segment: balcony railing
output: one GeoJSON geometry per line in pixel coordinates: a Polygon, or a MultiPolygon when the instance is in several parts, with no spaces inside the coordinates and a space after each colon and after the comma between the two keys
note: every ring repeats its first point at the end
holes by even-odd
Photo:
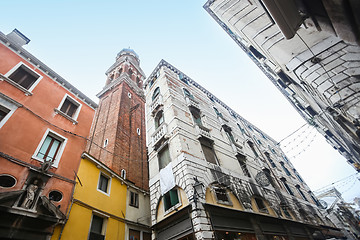
{"type": "Polygon", "coordinates": [[[195,99],[188,97],[185,98],[188,108],[189,107],[193,107],[199,109],[200,109],[199,106],[199,101],[198,103],[195,99]]]}
{"type": "Polygon", "coordinates": [[[163,98],[161,94],[159,94],[153,101],[150,106],[151,111],[152,115],[159,107],[163,105],[163,98]]]}
{"type": "Polygon", "coordinates": [[[203,137],[205,137],[211,140],[212,138],[211,139],[210,129],[207,128],[202,125],[200,125],[196,124],[196,131],[198,135],[198,138],[203,137]]]}
{"type": "Polygon", "coordinates": [[[158,144],[163,138],[168,138],[167,133],[167,124],[163,123],[163,124],[159,126],[153,134],[152,137],[152,145],[154,146],[158,144]]]}

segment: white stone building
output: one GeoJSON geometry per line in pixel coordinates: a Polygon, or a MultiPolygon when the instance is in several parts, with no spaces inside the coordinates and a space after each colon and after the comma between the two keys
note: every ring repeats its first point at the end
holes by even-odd
{"type": "Polygon", "coordinates": [[[167,62],[162,60],[146,81],[144,85],[146,96],[146,122],[149,163],[149,179],[152,225],[156,239],[260,239],[310,239],[323,237],[322,231],[331,227],[331,223],[321,215],[316,198],[273,139],[239,115],[201,86],[167,62]]]}
{"type": "Polygon", "coordinates": [[[321,0],[317,1],[295,0],[208,0],[204,6],[207,11],[215,20],[247,54],[284,95],[297,110],[303,118],[316,127],[332,146],[340,152],[356,170],[360,171],[360,40],[360,5],[358,1],[345,0],[341,1],[333,0],[321,0]]]}

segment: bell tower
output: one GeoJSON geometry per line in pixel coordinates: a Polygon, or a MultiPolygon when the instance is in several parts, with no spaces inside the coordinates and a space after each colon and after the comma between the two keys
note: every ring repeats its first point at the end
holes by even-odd
{"type": "Polygon", "coordinates": [[[112,170],[144,190],[148,190],[148,168],[146,148],[145,111],[145,98],[142,86],[145,75],[140,66],[140,61],[138,55],[131,49],[123,49],[117,55],[115,63],[106,71],[107,80],[103,89],[97,96],[100,100],[98,109],[97,109],[90,134],[90,140],[87,147],[88,153],[95,158],[105,164],[112,170]]]}

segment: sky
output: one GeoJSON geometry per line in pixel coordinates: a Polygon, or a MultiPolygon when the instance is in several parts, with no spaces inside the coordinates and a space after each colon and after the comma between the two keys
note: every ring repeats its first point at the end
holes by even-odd
{"type": "MultiPolygon", "coordinates": [[[[1,0],[1,10],[0,31],[6,34],[16,28],[32,41],[24,48],[43,62],[93,100],[98,103],[96,95],[105,86],[105,72],[115,61],[116,54],[124,48],[133,48],[140,57],[140,66],[148,77],[162,58],[207,89],[242,116],[276,140],[281,140],[302,126],[305,122],[280,92],[203,8],[205,0],[131,0],[104,1],[82,0],[75,1],[65,0],[60,1],[24,0],[1,0]]],[[[357,173],[336,150],[330,146],[320,134],[310,128],[305,127],[283,142],[284,149],[291,150],[288,154],[290,160],[313,191],[324,187],[335,186],[342,193],[345,200],[350,202],[356,196],[360,197],[360,181],[354,176],[346,178],[357,173]]]]}

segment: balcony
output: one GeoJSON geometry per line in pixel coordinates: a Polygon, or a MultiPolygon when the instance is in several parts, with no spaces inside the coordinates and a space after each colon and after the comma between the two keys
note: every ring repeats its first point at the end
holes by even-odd
{"type": "Polygon", "coordinates": [[[193,107],[200,110],[199,105],[199,101],[198,103],[195,99],[188,97],[185,98],[188,108],[189,107],[193,107]]]}
{"type": "Polygon", "coordinates": [[[196,127],[196,132],[198,136],[198,138],[204,137],[212,141],[211,135],[210,133],[210,129],[207,128],[202,125],[200,125],[196,124],[195,129],[196,127]]]}
{"type": "Polygon", "coordinates": [[[235,155],[239,154],[244,155],[243,147],[239,144],[237,143],[232,142],[231,145],[232,148],[235,155]]]}
{"type": "Polygon", "coordinates": [[[163,106],[163,98],[161,94],[159,94],[152,102],[150,105],[151,113],[154,114],[157,110],[159,107],[163,106]]]}
{"type": "Polygon", "coordinates": [[[163,123],[162,125],[158,127],[154,133],[152,135],[152,145],[155,147],[160,143],[162,139],[168,138],[167,131],[167,124],[163,123]]]}

